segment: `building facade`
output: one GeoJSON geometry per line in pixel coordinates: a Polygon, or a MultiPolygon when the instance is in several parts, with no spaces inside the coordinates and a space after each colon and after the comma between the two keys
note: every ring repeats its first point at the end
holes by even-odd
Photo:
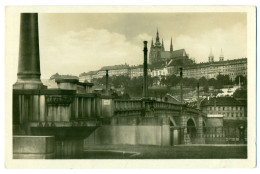
{"type": "Polygon", "coordinates": [[[229,75],[230,78],[233,82],[237,76],[241,75],[243,76],[247,76],[247,58],[243,58],[239,59],[229,60],[224,61],[223,59],[220,61],[215,62],[211,60],[210,62],[197,64],[192,65],[185,67],[183,67],[183,77],[192,78],[198,79],[204,76],[204,77],[208,79],[212,78],[216,78],[219,74],[224,75],[229,75]]]}
{"type": "Polygon", "coordinates": [[[151,73],[151,77],[157,77],[168,76],[169,75],[167,67],[163,67],[161,68],[157,68],[152,70],[151,73]]]}
{"type": "MultiPolygon", "coordinates": [[[[143,65],[138,65],[136,66],[131,66],[130,69],[130,78],[135,78],[143,76],[143,65]]],[[[151,71],[152,70],[148,69],[148,75],[151,75],[151,71]]]]}
{"type": "Polygon", "coordinates": [[[215,97],[207,99],[206,97],[203,101],[202,101],[200,106],[203,112],[208,114],[212,114],[223,115],[223,119],[230,120],[247,120],[247,106],[246,102],[243,102],[232,97],[219,97],[213,98],[215,97]]]}

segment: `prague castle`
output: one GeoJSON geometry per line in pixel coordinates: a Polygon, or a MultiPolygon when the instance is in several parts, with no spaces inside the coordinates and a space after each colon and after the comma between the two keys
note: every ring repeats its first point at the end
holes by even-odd
{"type": "MultiPolygon", "coordinates": [[[[163,40],[160,43],[160,39],[158,29],[157,30],[155,44],[152,39],[150,48],[149,59],[148,74],[153,77],[157,76],[158,77],[168,76],[174,74],[179,77],[179,70],[181,66],[183,69],[183,78],[193,78],[198,79],[204,77],[207,79],[216,78],[220,74],[224,75],[228,75],[233,82],[238,75],[247,76],[247,58],[242,58],[230,60],[225,60],[222,48],[218,60],[214,60],[214,56],[211,49],[208,58],[208,62],[199,63],[195,63],[195,60],[189,58],[189,54],[186,53],[185,49],[174,50],[173,47],[172,40],[171,38],[170,51],[165,51],[163,40]]],[[[97,71],[91,71],[87,73],[83,73],[79,75],[80,82],[86,80],[90,82],[95,78],[102,78],[105,74],[105,69],[109,70],[110,76],[116,75],[114,76],[123,75],[128,76],[132,78],[142,76],[143,74],[143,69],[142,65],[132,66],[126,65],[120,65],[110,66],[104,67],[97,71]]]]}
{"type": "Polygon", "coordinates": [[[161,63],[166,61],[175,60],[173,61],[177,63],[175,64],[183,65],[192,64],[193,62],[190,58],[189,60],[189,56],[184,49],[175,50],[173,49],[172,38],[171,39],[170,51],[165,51],[163,40],[162,38],[162,42],[161,44],[160,39],[158,30],[157,28],[156,39],[155,45],[152,39],[151,44],[149,58],[149,64],[154,64],[161,63]]]}

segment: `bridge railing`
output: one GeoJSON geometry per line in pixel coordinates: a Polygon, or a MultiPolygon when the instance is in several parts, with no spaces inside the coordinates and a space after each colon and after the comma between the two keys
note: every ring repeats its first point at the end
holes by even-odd
{"type": "Polygon", "coordinates": [[[48,89],[40,90],[31,90],[13,90],[13,124],[16,125],[28,125],[28,124],[32,127],[54,127],[71,126],[71,121],[91,120],[95,120],[100,114],[101,102],[100,97],[92,93],[80,94],[76,94],[75,90],[48,89]]]}
{"type": "Polygon", "coordinates": [[[193,108],[190,108],[182,104],[177,104],[164,102],[160,101],[150,100],[120,100],[116,99],[118,100],[114,100],[114,108],[115,116],[127,116],[139,114],[140,115],[145,115],[145,112],[150,112],[150,115],[152,112],[152,115],[157,116],[163,114],[175,112],[173,113],[177,113],[176,112],[180,113],[181,110],[186,110],[186,112],[193,114],[197,114],[197,115],[201,112],[202,116],[206,116],[205,114],[203,115],[203,113],[197,109],[193,108]]]}
{"type": "Polygon", "coordinates": [[[204,127],[203,126],[202,131],[197,130],[199,129],[195,127],[172,127],[172,131],[175,131],[174,135],[173,133],[174,139],[178,140],[178,144],[246,144],[247,142],[247,127],[243,127],[243,129],[236,127],[232,126],[234,127],[204,127]]]}
{"type": "Polygon", "coordinates": [[[137,116],[141,116],[143,108],[143,105],[141,100],[114,100],[114,115],[117,116],[132,116],[130,115],[137,116]]]}

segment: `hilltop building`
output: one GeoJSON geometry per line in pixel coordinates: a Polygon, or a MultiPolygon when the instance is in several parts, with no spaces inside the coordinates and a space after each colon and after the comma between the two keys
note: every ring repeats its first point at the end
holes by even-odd
{"type": "Polygon", "coordinates": [[[160,42],[160,39],[158,30],[157,28],[156,39],[155,45],[152,38],[151,44],[149,56],[149,63],[152,64],[161,64],[162,62],[169,61],[167,62],[171,61],[175,62],[175,64],[183,66],[184,65],[186,65],[194,63],[193,60],[189,59],[189,55],[186,53],[185,49],[174,50],[173,48],[172,37],[171,40],[170,51],[165,51],[163,39],[162,38],[162,42],[160,42]]]}
{"type": "MultiPolygon", "coordinates": [[[[181,66],[183,69],[183,78],[192,78],[199,79],[204,76],[207,79],[216,78],[219,74],[224,75],[228,75],[233,82],[238,75],[247,76],[247,58],[243,58],[231,60],[225,60],[222,48],[220,52],[219,58],[217,61],[214,57],[214,55],[211,48],[208,58],[208,62],[200,63],[195,63],[195,59],[189,58],[189,54],[186,53],[185,49],[174,50],[173,45],[172,38],[169,51],[165,50],[163,39],[160,41],[159,33],[157,29],[155,44],[152,39],[150,48],[149,59],[148,74],[154,77],[158,76],[160,80],[163,77],[175,74],[177,76],[179,76],[179,71],[181,66]]],[[[123,65],[106,66],[97,71],[91,71],[87,73],[83,73],[79,75],[79,80],[83,82],[86,80],[90,82],[95,78],[102,78],[105,74],[105,70],[109,70],[109,76],[114,76],[125,75],[131,77],[131,78],[143,76],[143,65],[131,66],[125,64],[123,65]]]]}

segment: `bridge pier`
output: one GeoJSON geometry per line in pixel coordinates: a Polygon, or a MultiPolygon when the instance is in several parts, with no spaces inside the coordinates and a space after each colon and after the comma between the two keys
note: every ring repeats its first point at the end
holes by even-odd
{"type": "Polygon", "coordinates": [[[171,136],[170,131],[171,131],[170,128],[170,121],[169,117],[162,117],[162,120],[161,133],[162,131],[161,136],[162,140],[161,141],[161,146],[170,146],[171,144],[170,139],[171,141],[170,134],[171,136]]]}
{"type": "Polygon", "coordinates": [[[203,120],[202,116],[200,116],[198,117],[197,126],[196,136],[195,143],[198,144],[205,144],[205,139],[203,135],[204,135],[203,128],[203,120]]]}
{"type": "Polygon", "coordinates": [[[61,140],[57,139],[56,139],[55,143],[56,147],[56,151],[55,156],[56,159],[76,159],[80,159],[84,157],[84,138],[75,138],[71,137],[69,138],[61,140]]]}

